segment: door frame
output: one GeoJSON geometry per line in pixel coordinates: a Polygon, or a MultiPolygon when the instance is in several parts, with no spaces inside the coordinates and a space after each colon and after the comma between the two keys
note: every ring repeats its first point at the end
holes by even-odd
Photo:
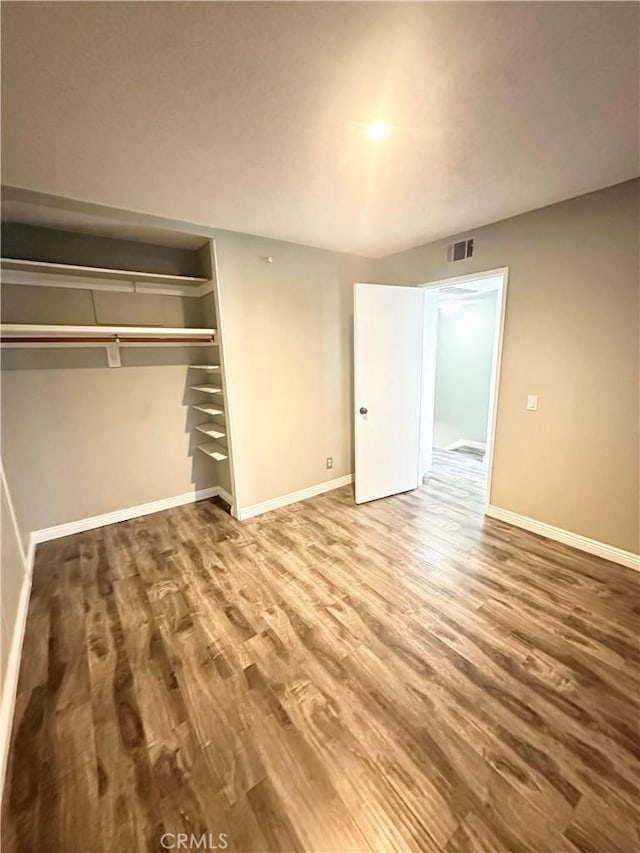
{"type": "Polygon", "coordinates": [[[495,445],[495,432],[499,399],[500,379],[502,360],[504,329],[509,273],[509,266],[491,269],[453,277],[431,281],[419,284],[419,288],[441,288],[485,278],[502,276],[501,297],[497,304],[498,320],[492,359],[492,378],[489,402],[489,419],[487,433],[487,445],[485,452],[488,461],[487,468],[487,483],[485,495],[485,511],[490,503],[495,445]]]}

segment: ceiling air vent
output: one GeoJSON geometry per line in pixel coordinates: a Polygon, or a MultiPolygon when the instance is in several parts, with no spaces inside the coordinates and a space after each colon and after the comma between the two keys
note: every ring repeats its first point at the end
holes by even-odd
{"type": "Polygon", "coordinates": [[[455,242],[448,245],[447,250],[447,259],[449,262],[463,260],[463,259],[472,257],[473,253],[474,242],[473,237],[469,239],[455,242]]]}

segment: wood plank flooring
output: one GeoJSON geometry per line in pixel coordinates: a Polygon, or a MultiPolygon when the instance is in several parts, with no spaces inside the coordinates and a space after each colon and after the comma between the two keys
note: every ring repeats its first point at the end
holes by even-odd
{"type": "Polygon", "coordinates": [[[466,454],[439,453],[433,476],[420,490],[358,507],[348,487],[240,524],[211,502],[201,502],[42,545],[37,550],[3,812],[3,851],[130,853],[176,849],[180,832],[194,848],[251,851],[426,851],[432,853],[630,853],[639,849],[640,715],[639,574],[481,516],[483,468],[466,454]]]}

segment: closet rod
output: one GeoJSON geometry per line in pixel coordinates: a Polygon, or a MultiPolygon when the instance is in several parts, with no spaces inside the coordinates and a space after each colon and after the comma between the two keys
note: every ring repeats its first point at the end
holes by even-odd
{"type": "Polygon", "coordinates": [[[0,343],[96,343],[100,344],[119,343],[144,343],[148,344],[159,343],[212,344],[214,340],[213,336],[201,337],[188,337],[162,336],[146,337],[123,335],[109,336],[66,337],[20,336],[0,336],[0,343]]]}

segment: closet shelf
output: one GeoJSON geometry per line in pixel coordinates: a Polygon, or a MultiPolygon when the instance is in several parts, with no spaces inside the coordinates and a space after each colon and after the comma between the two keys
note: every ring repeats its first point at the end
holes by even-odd
{"type": "Polygon", "coordinates": [[[0,339],[3,344],[14,345],[31,344],[88,343],[104,344],[118,342],[122,344],[133,343],[141,344],[158,342],[183,343],[203,343],[209,345],[215,340],[216,330],[205,328],[142,327],[128,326],[97,326],[30,324],[1,324],[0,329],[0,339]]]}
{"type": "Polygon", "coordinates": [[[226,433],[223,427],[216,423],[212,422],[213,423],[207,423],[196,425],[196,429],[214,439],[225,438],[226,433]]]}
{"type": "Polygon", "coordinates": [[[218,407],[214,405],[204,402],[197,404],[193,405],[193,408],[211,416],[217,416],[225,414],[224,409],[218,407]]]}
{"type": "Polygon", "coordinates": [[[226,449],[214,442],[197,446],[199,447],[197,448],[216,461],[222,461],[227,459],[228,457],[226,449]]]}
{"type": "Polygon", "coordinates": [[[220,365],[214,364],[209,365],[189,365],[189,368],[194,369],[199,369],[209,371],[215,371],[220,370],[220,365]]]}
{"type": "Polygon", "coordinates": [[[192,390],[202,392],[210,394],[222,394],[224,390],[220,387],[214,386],[212,385],[205,384],[201,385],[190,386],[192,390]]]}
{"type": "Polygon", "coordinates": [[[196,286],[207,282],[210,279],[198,277],[106,268],[10,258],[0,258],[0,265],[2,269],[27,272],[98,278],[114,280],[136,281],[163,284],[179,284],[196,286]]]}

